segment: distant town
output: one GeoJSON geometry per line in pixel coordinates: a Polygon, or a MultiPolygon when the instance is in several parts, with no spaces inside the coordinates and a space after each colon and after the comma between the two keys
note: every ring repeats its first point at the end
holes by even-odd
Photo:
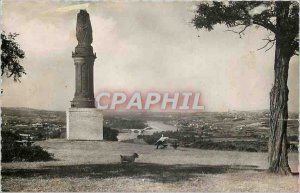
{"type": "MultiPolygon", "coordinates": [[[[136,143],[138,138],[145,143],[153,143],[162,133],[170,137],[179,139],[181,146],[188,147],[210,149],[219,149],[249,151],[267,151],[267,144],[269,132],[269,111],[230,111],[232,112],[178,113],[148,112],[147,113],[135,112],[130,113],[120,112],[109,112],[104,115],[104,126],[117,130],[119,131],[118,140],[120,141],[136,143]]],[[[19,143],[23,142],[45,140],[51,138],[66,138],[65,112],[61,111],[48,111],[23,108],[2,108],[2,131],[8,130],[19,134],[23,140],[19,143]]],[[[290,113],[290,117],[288,121],[288,136],[290,143],[290,149],[296,152],[298,145],[298,120],[297,122],[298,113],[290,113]]]]}

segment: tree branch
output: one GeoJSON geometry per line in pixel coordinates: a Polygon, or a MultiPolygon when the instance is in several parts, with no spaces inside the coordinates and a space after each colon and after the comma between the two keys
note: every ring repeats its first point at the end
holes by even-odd
{"type": "Polygon", "coordinates": [[[264,46],[258,49],[256,50],[259,51],[257,50],[261,50],[265,48],[271,43],[273,44],[268,48],[264,51],[266,52],[271,49],[274,45],[276,41],[275,37],[274,39],[270,39],[269,37],[265,39],[262,39],[267,41],[267,42],[264,46]]]}
{"type": "Polygon", "coordinates": [[[276,33],[276,27],[272,24],[267,22],[257,21],[253,20],[253,24],[259,25],[273,32],[274,33],[276,33]]]}
{"type": "Polygon", "coordinates": [[[271,46],[267,49],[264,51],[266,52],[272,48],[275,44],[275,41],[273,41],[271,46]]]}
{"type": "MultiPolygon", "coordinates": [[[[250,25],[245,25],[245,27],[240,31],[229,30],[225,30],[225,33],[227,31],[231,32],[236,33],[240,36],[241,39],[242,37],[241,33],[242,35],[243,33],[250,25]]],[[[243,24],[238,24],[241,25],[243,24]]],[[[238,26],[237,24],[236,26],[238,26]]]]}

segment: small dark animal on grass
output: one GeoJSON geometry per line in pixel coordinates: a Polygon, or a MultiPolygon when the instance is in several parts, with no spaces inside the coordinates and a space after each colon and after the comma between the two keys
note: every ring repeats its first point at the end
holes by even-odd
{"type": "Polygon", "coordinates": [[[135,160],[136,157],[137,159],[139,155],[136,153],[132,154],[134,155],[120,155],[121,159],[121,163],[133,163],[135,160]]]}

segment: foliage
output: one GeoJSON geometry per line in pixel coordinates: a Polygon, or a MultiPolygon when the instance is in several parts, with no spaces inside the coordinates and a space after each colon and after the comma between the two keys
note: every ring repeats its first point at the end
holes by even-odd
{"type": "Polygon", "coordinates": [[[2,162],[24,161],[30,161],[28,162],[39,161],[46,161],[53,160],[53,155],[42,149],[42,147],[36,145],[30,146],[23,146],[15,143],[16,140],[21,140],[20,136],[16,133],[9,131],[3,131],[2,129],[1,133],[2,139],[1,143],[2,149],[1,154],[2,152],[2,162]]]}
{"type": "Polygon", "coordinates": [[[103,130],[103,136],[104,140],[111,141],[118,141],[117,137],[119,133],[119,131],[114,129],[109,128],[111,127],[105,127],[104,125],[103,130]]]}
{"type": "Polygon", "coordinates": [[[114,128],[129,129],[143,129],[148,126],[146,125],[145,124],[142,120],[136,120],[120,119],[111,119],[109,124],[107,126],[114,128]]]}
{"type": "Polygon", "coordinates": [[[267,141],[230,141],[214,142],[210,140],[208,141],[202,141],[200,140],[195,143],[191,145],[191,147],[203,149],[218,150],[224,150],[237,151],[256,152],[266,152],[268,151],[267,146],[267,141]]]}
{"type": "Polygon", "coordinates": [[[1,57],[1,75],[2,77],[5,73],[7,77],[12,77],[13,75],[14,81],[19,81],[19,78],[24,74],[26,74],[25,69],[20,64],[20,60],[25,58],[25,52],[20,48],[19,44],[15,41],[16,37],[20,34],[14,33],[9,33],[7,36],[4,31],[1,34],[2,45],[1,43],[1,52],[2,50],[1,57]]]}
{"type": "MultiPolygon", "coordinates": [[[[138,138],[143,140],[148,144],[154,145],[157,140],[162,136],[162,133],[166,138],[167,137],[178,140],[179,146],[183,147],[187,147],[203,149],[216,150],[242,151],[251,152],[266,152],[268,151],[267,146],[267,141],[262,140],[252,141],[223,141],[215,142],[211,140],[206,140],[202,139],[193,133],[191,132],[182,132],[167,131],[163,132],[158,132],[154,133],[151,135],[139,135],[138,138]]],[[[293,152],[297,152],[297,146],[293,145],[290,145],[289,150],[293,152]]]]}
{"type": "Polygon", "coordinates": [[[20,146],[17,150],[14,158],[13,161],[27,161],[31,162],[38,161],[48,161],[53,160],[53,155],[44,150],[43,149],[42,147],[35,145],[31,146],[20,146]]]}
{"type": "Polygon", "coordinates": [[[260,49],[265,48],[270,49],[275,43],[277,38],[283,39],[287,42],[289,42],[290,50],[290,55],[298,54],[299,48],[299,38],[298,34],[299,30],[299,3],[296,1],[288,1],[284,2],[274,1],[238,1],[220,2],[214,1],[212,2],[201,2],[198,6],[195,16],[192,22],[197,29],[206,29],[209,31],[213,30],[215,25],[220,24],[225,24],[231,31],[240,35],[244,34],[246,29],[251,26],[262,27],[271,32],[265,40],[267,43],[260,49]],[[283,31],[278,30],[276,24],[278,15],[285,6],[288,6],[289,10],[288,17],[288,21],[284,27],[283,31]],[[276,34],[276,37],[270,39],[270,36],[276,34]],[[267,48],[270,44],[272,45],[268,48],[267,48]]]}

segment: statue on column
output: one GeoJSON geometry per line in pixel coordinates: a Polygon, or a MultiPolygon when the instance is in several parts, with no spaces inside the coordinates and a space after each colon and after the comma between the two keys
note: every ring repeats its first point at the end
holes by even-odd
{"type": "Polygon", "coordinates": [[[80,10],[80,11],[77,15],[76,35],[78,42],[78,46],[82,47],[89,46],[90,46],[93,40],[92,33],[92,28],[90,20],[89,15],[86,10],[80,10]]]}
{"type": "Polygon", "coordinates": [[[80,11],[77,15],[76,33],[76,37],[78,42],[78,44],[75,49],[75,55],[87,56],[92,55],[93,55],[93,48],[91,45],[93,41],[92,32],[92,28],[90,19],[89,15],[86,10],[80,10],[80,11]]]}

